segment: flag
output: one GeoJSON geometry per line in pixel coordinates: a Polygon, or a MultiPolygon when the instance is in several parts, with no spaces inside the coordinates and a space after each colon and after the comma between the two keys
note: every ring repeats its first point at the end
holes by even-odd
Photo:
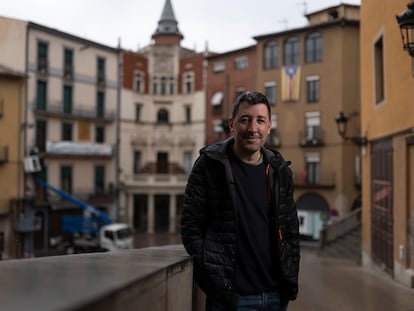
{"type": "Polygon", "coordinates": [[[286,66],[283,66],[282,71],[282,101],[299,101],[300,81],[300,74],[301,68],[297,65],[290,65],[286,66]]]}

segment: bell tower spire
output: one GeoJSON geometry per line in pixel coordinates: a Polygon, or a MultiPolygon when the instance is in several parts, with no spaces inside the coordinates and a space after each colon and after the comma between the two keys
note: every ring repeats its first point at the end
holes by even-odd
{"type": "Polygon", "coordinates": [[[166,0],[164,6],[162,14],[160,19],[158,23],[158,26],[152,37],[155,41],[155,45],[164,45],[179,44],[184,37],[178,28],[178,23],[175,17],[172,5],[170,0],[166,0]]]}

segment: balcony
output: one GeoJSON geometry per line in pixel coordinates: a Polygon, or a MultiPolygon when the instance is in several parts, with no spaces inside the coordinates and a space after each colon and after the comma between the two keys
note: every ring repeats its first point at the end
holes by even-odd
{"type": "Polygon", "coordinates": [[[105,192],[98,192],[90,193],[88,196],[87,202],[92,205],[104,205],[115,201],[116,197],[116,193],[114,187],[110,185],[105,192]]]}
{"type": "Polygon", "coordinates": [[[266,146],[267,147],[271,149],[274,148],[279,148],[281,145],[280,137],[279,137],[278,133],[271,131],[271,132],[267,139],[265,144],[266,146]]]}
{"type": "MultiPolygon", "coordinates": [[[[113,203],[116,198],[116,193],[114,187],[110,183],[104,191],[95,192],[92,185],[89,189],[74,188],[69,194],[79,200],[93,206],[106,206],[113,203]]],[[[34,201],[35,205],[51,205],[53,209],[68,209],[79,208],[76,204],[67,200],[63,198],[58,194],[52,191],[47,190],[47,189],[40,186],[36,186],[36,196],[34,201]]]]}
{"type": "Polygon", "coordinates": [[[8,161],[8,156],[9,152],[8,151],[8,146],[0,146],[0,165],[3,164],[7,163],[8,161]]]}
{"type": "Polygon", "coordinates": [[[46,75],[48,72],[48,68],[47,59],[42,57],[37,60],[37,72],[42,75],[46,75]]]}
{"type": "Polygon", "coordinates": [[[102,73],[98,73],[97,78],[97,86],[100,88],[105,88],[106,84],[106,82],[105,75],[102,73]]]}
{"type": "Polygon", "coordinates": [[[336,185],[335,182],[335,171],[324,171],[319,174],[319,176],[308,176],[308,173],[306,171],[294,172],[294,178],[295,188],[310,189],[334,189],[336,185]]]}
{"type": "Polygon", "coordinates": [[[68,81],[72,81],[74,77],[73,73],[73,69],[72,65],[65,64],[64,69],[63,78],[68,81]]]}
{"type": "Polygon", "coordinates": [[[114,156],[114,151],[112,146],[108,144],[98,143],[75,142],[69,141],[58,141],[60,142],[47,141],[46,150],[44,156],[50,158],[68,157],[85,158],[109,158],[114,156]]]}
{"type": "MultiPolygon", "coordinates": [[[[47,103],[46,108],[39,108],[36,104],[32,104],[32,108],[35,115],[38,116],[50,117],[61,118],[80,119],[87,120],[95,120],[102,121],[108,123],[114,122],[116,114],[114,111],[106,111],[102,113],[98,113],[93,107],[87,108],[72,107],[70,112],[64,111],[64,106],[62,102],[58,102],[54,104],[47,103]]],[[[82,106],[82,104],[79,104],[75,106],[82,106]]]]}
{"type": "Polygon", "coordinates": [[[318,135],[314,134],[312,135],[308,135],[302,132],[300,132],[299,135],[299,143],[300,147],[304,148],[321,147],[325,145],[323,133],[318,133],[318,135]]]}
{"type": "Polygon", "coordinates": [[[139,187],[143,188],[154,187],[174,187],[184,188],[186,184],[188,179],[188,175],[184,174],[177,175],[165,174],[159,174],[155,175],[147,174],[137,174],[133,175],[126,175],[124,181],[125,187],[139,187]]]}
{"type": "Polygon", "coordinates": [[[184,171],[181,166],[176,163],[169,163],[165,170],[160,170],[156,163],[149,163],[144,166],[138,174],[126,175],[124,179],[125,186],[130,187],[146,187],[150,186],[167,187],[185,187],[187,182],[188,176],[184,171]]]}

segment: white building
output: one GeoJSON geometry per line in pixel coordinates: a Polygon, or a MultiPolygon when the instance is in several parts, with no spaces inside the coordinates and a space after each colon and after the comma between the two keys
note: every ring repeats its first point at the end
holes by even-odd
{"type": "Polygon", "coordinates": [[[121,157],[120,161],[121,171],[121,204],[128,222],[138,232],[166,232],[173,233],[179,231],[180,216],[185,187],[189,172],[200,149],[205,143],[205,66],[204,53],[199,53],[179,46],[183,36],[179,30],[170,1],[166,0],[158,26],[152,37],[154,42],[137,52],[123,51],[123,82],[121,112],[121,157]]]}

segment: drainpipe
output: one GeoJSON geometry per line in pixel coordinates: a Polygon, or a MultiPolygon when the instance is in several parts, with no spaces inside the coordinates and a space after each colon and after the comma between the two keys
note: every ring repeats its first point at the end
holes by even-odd
{"type": "Polygon", "coordinates": [[[27,86],[27,77],[25,72],[24,76],[20,83],[19,88],[18,110],[17,123],[18,124],[17,131],[18,131],[17,135],[18,139],[17,152],[17,173],[18,175],[16,189],[17,189],[16,198],[18,199],[24,197],[24,186],[22,189],[22,181],[24,184],[24,172],[23,167],[24,151],[22,156],[22,149],[24,149],[25,143],[24,138],[22,142],[22,133],[25,129],[22,122],[22,109],[24,109],[23,112],[25,113],[24,105],[26,104],[25,97],[27,86]]]}
{"type": "MultiPolygon", "coordinates": [[[[25,92],[24,97],[25,95],[24,104],[24,119],[23,124],[19,124],[19,131],[23,130],[23,160],[27,153],[27,131],[28,109],[28,94],[29,72],[28,65],[29,59],[28,61],[29,55],[29,38],[30,26],[31,25],[27,24],[25,43],[25,75],[27,78],[24,89],[25,92]]],[[[23,187],[23,195],[24,199],[26,199],[26,195],[25,191],[27,178],[26,179],[26,174],[24,174],[23,187]]]]}
{"type": "Polygon", "coordinates": [[[119,198],[121,190],[120,187],[120,121],[121,99],[122,75],[122,53],[121,49],[120,38],[118,42],[117,55],[117,91],[116,114],[116,143],[115,172],[115,217],[117,221],[120,221],[120,198],[119,198]]]}
{"type": "MultiPolygon", "coordinates": [[[[23,182],[23,188],[24,216],[25,222],[29,223],[34,222],[34,210],[28,201],[26,193],[27,174],[24,171],[24,166],[23,168],[24,175],[23,182]]],[[[28,231],[23,234],[23,257],[34,257],[34,231],[28,231]]],[[[24,143],[23,150],[23,158],[27,155],[27,141],[28,119],[28,112],[29,108],[28,97],[28,81],[25,84],[25,109],[24,113],[23,134],[23,139],[24,143]]],[[[25,59],[25,75],[28,76],[29,74],[29,41],[30,23],[26,26],[25,59]]]]}

